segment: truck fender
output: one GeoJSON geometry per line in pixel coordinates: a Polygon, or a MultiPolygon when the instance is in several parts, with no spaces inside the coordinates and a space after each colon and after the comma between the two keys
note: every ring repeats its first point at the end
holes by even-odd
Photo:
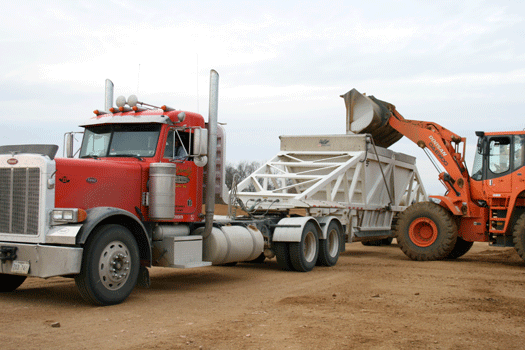
{"type": "Polygon", "coordinates": [[[128,228],[135,237],[139,248],[140,258],[143,264],[147,260],[149,268],[151,266],[152,254],[150,240],[145,227],[141,221],[136,216],[125,210],[119,208],[109,207],[97,207],[86,210],[87,216],[77,236],[77,244],[82,245],[86,243],[90,235],[98,226],[108,224],[118,224],[128,228]]]}
{"type": "Polygon", "coordinates": [[[304,227],[308,222],[312,222],[317,229],[319,237],[321,237],[322,233],[321,227],[316,219],[312,217],[294,217],[290,218],[284,218],[279,221],[275,228],[273,235],[272,242],[300,242],[301,240],[302,234],[304,227]]]}
{"type": "Polygon", "coordinates": [[[339,229],[340,241],[340,252],[344,252],[345,250],[345,241],[346,241],[344,236],[345,234],[344,229],[342,224],[338,218],[333,216],[328,216],[319,218],[318,217],[318,221],[322,230],[322,234],[319,237],[319,239],[323,239],[324,241],[327,237],[329,225],[333,222],[334,222],[338,225],[339,229]]]}

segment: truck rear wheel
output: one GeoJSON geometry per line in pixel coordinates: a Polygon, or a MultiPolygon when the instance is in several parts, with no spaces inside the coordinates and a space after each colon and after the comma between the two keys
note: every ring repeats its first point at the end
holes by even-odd
{"type": "Polygon", "coordinates": [[[111,305],[120,303],[126,299],[132,291],[137,281],[140,261],[137,243],[129,230],[121,225],[103,225],[92,234],[85,247],[80,274],[75,277],[76,284],[83,298],[89,302],[100,305],[111,305]]]}
{"type": "Polygon", "coordinates": [[[517,252],[522,259],[525,260],[525,213],[522,213],[516,222],[513,229],[513,241],[514,247],[517,252]]]}
{"type": "Polygon", "coordinates": [[[289,271],[293,270],[293,267],[291,262],[288,243],[286,242],[273,242],[273,250],[276,256],[277,262],[280,268],[284,270],[289,271]]]}
{"type": "Polygon", "coordinates": [[[327,238],[324,240],[319,240],[319,249],[318,264],[324,266],[335,266],[338,260],[341,242],[341,234],[339,226],[335,221],[332,221],[329,226],[327,232],[327,238]]]}
{"type": "Polygon", "coordinates": [[[455,259],[460,257],[467,253],[473,245],[474,242],[465,241],[460,237],[458,237],[455,245],[452,251],[446,258],[447,259],[455,259]]]}
{"type": "Polygon", "coordinates": [[[11,292],[17,289],[25,280],[27,276],[22,275],[18,275],[0,274],[0,292],[11,292]]]}
{"type": "Polygon", "coordinates": [[[292,242],[289,244],[290,252],[290,259],[294,270],[301,272],[307,272],[312,270],[315,266],[318,258],[319,250],[319,242],[317,229],[313,223],[309,222],[304,226],[300,242],[292,242]]]}
{"type": "Polygon", "coordinates": [[[444,208],[437,204],[429,202],[419,202],[410,206],[400,214],[395,229],[395,233],[397,241],[401,249],[410,259],[423,261],[432,260],[438,260],[447,258],[454,248],[458,237],[457,226],[452,215],[444,208]]]}

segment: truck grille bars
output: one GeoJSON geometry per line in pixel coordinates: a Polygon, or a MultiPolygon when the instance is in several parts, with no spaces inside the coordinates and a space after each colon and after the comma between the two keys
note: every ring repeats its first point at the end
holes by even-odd
{"type": "Polygon", "coordinates": [[[38,225],[40,193],[39,189],[40,179],[40,168],[4,168],[0,170],[0,233],[6,233],[36,235],[38,234],[38,225]]]}

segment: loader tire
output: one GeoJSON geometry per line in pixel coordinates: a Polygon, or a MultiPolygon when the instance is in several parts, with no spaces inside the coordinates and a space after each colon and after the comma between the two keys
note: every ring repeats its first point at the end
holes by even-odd
{"type": "Polygon", "coordinates": [[[525,213],[522,213],[516,222],[513,229],[513,244],[515,249],[520,257],[525,261],[525,213]]]}
{"type": "Polygon", "coordinates": [[[318,231],[313,223],[309,222],[304,226],[300,242],[291,242],[289,245],[291,262],[295,271],[302,272],[307,272],[312,270],[315,266],[317,262],[319,251],[319,244],[318,231]]]}
{"type": "Polygon", "coordinates": [[[0,274],[0,292],[11,292],[15,290],[26,280],[26,276],[22,275],[21,275],[0,274]]]}
{"type": "Polygon", "coordinates": [[[410,206],[400,214],[394,230],[398,244],[404,253],[411,259],[420,261],[439,260],[447,258],[453,250],[456,244],[458,236],[458,231],[456,223],[452,215],[444,208],[437,204],[429,202],[419,202],[410,206]]]}
{"type": "Polygon", "coordinates": [[[120,225],[111,224],[102,226],[91,235],[85,246],[80,274],[75,277],[75,281],[82,297],[88,302],[99,305],[111,305],[121,303],[129,296],[136,284],[138,277],[140,264],[138,246],[134,237],[128,229],[120,225]]]}
{"type": "Polygon", "coordinates": [[[472,247],[474,242],[465,241],[460,237],[458,237],[455,245],[452,251],[446,258],[447,259],[456,259],[462,256],[468,252],[471,248],[472,247]]]}
{"type": "Polygon", "coordinates": [[[339,225],[334,221],[332,221],[329,226],[327,232],[327,238],[324,240],[319,240],[319,252],[317,264],[323,266],[333,266],[337,263],[339,256],[340,248],[342,243],[341,239],[342,235],[339,225]]]}

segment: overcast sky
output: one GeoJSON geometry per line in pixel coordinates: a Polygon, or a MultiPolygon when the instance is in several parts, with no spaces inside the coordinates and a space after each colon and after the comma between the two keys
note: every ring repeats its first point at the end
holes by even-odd
{"type": "MultiPolygon", "coordinates": [[[[77,126],[104,106],[104,80],[109,77],[115,84],[115,96],[137,94],[140,100],[155,105],[166,104],[175,108],[208,114],[209,71],[213,68],[220,73],[219,120],[226,124],[229,161],[270,159],[279,149],[279,135],[322,134],[342,134],[346,133],[344,101],[338,96],[353,88],[394,104],[405,118],[434,121],[468,139],[468,166],[471,167],[476,130],[492,131],[523,130],[525,113],[525,4],[518,0],[462,1],[161,1],[23,1],[3,2],[0,14],[0,130],[1,144],[48,143],[62,144],[64,132],[80,130],[77,126]]],[[[430,194],[443,194],[443,187],[437,182],[437,174],[422,151],[410,141],[403,139],[391,148],[416,156],[425,186],[430,194]]]]}

